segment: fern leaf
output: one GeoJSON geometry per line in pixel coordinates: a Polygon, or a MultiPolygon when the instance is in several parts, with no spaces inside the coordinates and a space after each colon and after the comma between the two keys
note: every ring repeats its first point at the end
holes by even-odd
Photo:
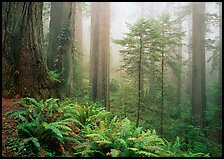
{"type": "Polygon", "coordinates": [[[136,151],[136,154],[145,156],[150,157],[159,157],[159,156],[153,153],[141,150],[140,151],[136,151]]]}
{"type": "Polygon", "coordinates": [[[60,130],[56,127],[49,125],[51,124],[45,123],[43,125],[46,130],[50,130],[57,136],[61,138],[63,137],[63,136],[60,130]]]}
{"type": "Polygon", "coordinates": [[[12,113],[10,117],[14,117],[14,119],[19,118],[20,115],[24,115],[27,114],[27,110],[23,110],[21,111],[20,111],[12,113]]]}
{"type": "Polygon", "coordinates": [[[32,136],[31,132],[28,130],[25,124],[20,124],[22,125],[18,125],[16,128],[22,133],[28,136],[32,136]]]}
{"type": "Polygon", "coordinates": [[[81,122],[76,119],[72,119],[71,118],[63,120],[63,122],[73,122],[79,125],[83,128],[85,128],[85,127],[81,122]]]}
{"type": "Polygon", "coordinates": [[[31,141],[35,147],[36,147],[39,152],[40,150],[40,144],[37,138],[33,137],[30,137],[30,139],[29,137],[27,141],[31,141]]]}
{"type": "Polygon", "coordinates": [[[22,98],[22,100],[25,100],[27,102],[33,103],[33,107],[34,106],[40,107],[40,103],[35,99],[34,98],[26,97],[27,98],[22,98]]]}
{"type": "Polygon", "coordinates": [[[115,149],[111,149],[111,154],[110,152],[111,157],[118,157],[120,152],[120,150],[115,149]]]}
{"type": "Polygon", "coordinates": [[[140,149],[134,148],[127,148],[130,150],[134,151],[138,151],[140,149]]]}
{"type": "Polygon", "coordinates": [[[100,137],[101,139],[102,135],[100,134],[87,134],[86,137],[100,137]]]}

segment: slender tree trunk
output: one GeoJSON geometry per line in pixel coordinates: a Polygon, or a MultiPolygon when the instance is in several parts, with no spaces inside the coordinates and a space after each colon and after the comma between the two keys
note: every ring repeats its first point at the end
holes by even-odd
{"type": "MultiPolygon", "coordinates": [[[[150,69],[149,82],[148,87],[149,87],[147,95],[150,99],[150,103],[154,103],[155,102],[156,90],[156,86],[155,71],[155,60],[152,58],[150,61],[150,69]]],[[[154,3],[156,2],[150,2],[149,7],[149,18],[153,18],[155,13],[155,5],[154,3]]]]}
{"type": "Polygon", "coordinates": [[[47,98],[57,93],[52,89],[52,84],[48,76],[47,70],[46,66],[43,61],[43,30],[42,15],[43,3],[27,2],[4,2],[2,7],[3,11],[2,16],[2,32],[3,30],[2,39],[2,62],[3,92],[3,96],[8,97],[12,97],[18,94],[22,97],[36,97],[47,98]]]}
{"type": "Polygon", "coordinates": [[[222,2],[219,2],[219,19],[220,23],[219,30],[219,79],[220,91],[219,102],[221,106],[222,109],[222,2]]]}
{"type": "MultiPolygon", "coordinates": [[[[182,80],[181,76],[182,78],[181,72],[182,74],[182,64],[181,66],[182,62],[182,40],[178,41],[180,42],[180,46],[178,46],[177,50],[179,54],[180,59],[177,62],[179,66],[177,74],[177,84],[176,97],[177,113],[177,114],[178,119],[181,115],[181,86],[182,88],[181,81],[182,83],[181,78],[182,80]]],[[[180,26],[179,30],[181,33],[181,23],[180,26]]]]}
{"type": "Polygon", "coordinates": [[[178,74],[177,77],[178,75],[177,79],[177,83],[176,98],[177,112],[177,117],[180,117],[181,115],[181,71],[179,76],[178,74]]]}
{"type": "Polygon", "coordinates": [[[139,54],[138,69],[138,110],[137,114],[136,127],[140,126],[139,125],[140,116],[141,100],[141,93],[142,95],[141,91],[141,87],[142,77],[141,78],[142,72],[142,67],[141,69],[142,65],[141,67],[142,59],[142,55],[143,47],[142,36],[140,36],[140,50],[139,54]]]}
{"type": "Polygon", "coordinates": [[[193,51],[192,56],[192,65],[193,63],[192,70],[192,106],[193,120],[194,124],[195,124],[202,127],[204,126],[205,113],[206,109],[206,105],[205,86],[205,2],[193,2],[193,18],[192,33],[193,37],[192,44],[193,51]]]}
{"type": "MultiPolygon", "coordinates": [[[[162,137],[163,135],[163,111],[164,107],[163,109],[164,105],[164,51],[162,46],[162,56],[161,67],[162,73],[161,71],[162,75],[161,88],[161,114],[160,129],[160,133],[162,137]]],[[[163,33],[164,35],[164,32],[163,33]]]]}
{"type": "MultiPolygon", "coordinates": [[[[141,87],[140,85],[141,93],[141,98],[143,98],[145,94],[144,91],[144,76],[145,75],[141,74],[141,87]]],[[[141,10],[141,18],[144,19],[145,17],[145,7],[146,3],[145,2],[141,2],[140,6],[141,10]]],[[[144,51],[145,50],[142,50],[142,54],[144,51]]],[[[144,49],[143,47],[142,49],[144,49]]]]}

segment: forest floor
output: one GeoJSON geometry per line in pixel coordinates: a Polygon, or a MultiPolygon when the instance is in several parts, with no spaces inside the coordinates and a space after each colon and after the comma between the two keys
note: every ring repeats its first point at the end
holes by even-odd
{"type": "Polygon", "coordinates": [[[4,156],[8,156],[8,157],[12,156],[12,152],[11,152],[4,148],[7,140],[8,139],[12,137],[14,135],[15,131],[16,120],[12,119],[11,118],[9,122],[9,115],[6,115],[6,112],[12,110],[10,111],[20,110],[22,109],[20,105],[10,105],[12,104],[20,99],[21,98],[17,97],[14,99],[10,99],[2,98],[2,156],[4,153],[4,156]],[[10,133],[11,132],[13,133],[10,133]]]}

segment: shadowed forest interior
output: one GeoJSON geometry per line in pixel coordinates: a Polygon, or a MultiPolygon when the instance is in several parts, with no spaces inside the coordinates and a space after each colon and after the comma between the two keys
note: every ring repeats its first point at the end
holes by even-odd
{"type": "Polygon", "coordinates": [[[222,2],[2,2],[2,156],[25,157],[165,157],[222,157],[222,2]]]}

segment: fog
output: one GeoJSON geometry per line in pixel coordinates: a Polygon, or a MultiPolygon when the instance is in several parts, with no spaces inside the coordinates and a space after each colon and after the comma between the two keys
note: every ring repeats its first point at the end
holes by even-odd
{"type": "MultiPolygon", "coordinates": [[[[111,11],[110,28],[110,33],[111,39],[118,39],[122,37],[124,33],[128,32],[128,29],[126,23],[133,24],[136,20],[142,16],[142,10],[144,10],[144,18],[157,18],[163,14],[169,14],[174,16],[178,12],[183,12],[186,7],[191,2],[110,2],[111,11]]],[[[83,33],[84,39],[83,37],[84,51],[84,63],[88,63],[89,59],[90,45],[90,22],[91,20],[89,12],[90,12],[90,3],[86,2],[87,6],[86,11],[89,14],[87,15],[84,14],[83,21],[83,26],[84,28],[83,33]]],[[[111,69],[118,69],[119,65],[121,59],[119,51],[122,48],[112,42],[110,43],[111,51],[110,49],[111,61],[111,69]]],[[[188,16],[183,22],[182,26],[183,32],[184,30],[186,34],[183,40],[184,45],[183,50],[183,57],[185,60],[188,58],[187,49],[189,36],[189,27],[191,30],[191,24],[189,24],[190,17],[188,16]]],[[[212,14],[216,13],[219,10],[216,4],[212,2],[206,4],[206,9],[207,13],[212,14]]],[[[208,24],[212,32],[206,35],[207,40],[209,38],[214,39],[218,34],[217,26],[214,26],[214,24],[208,24]]],[[[208,58],[209,56],[207,53],[206,57],[208,58]]]]}
{"type": "MultiPolygon", "coordinates": [[[[123,35],[129,31],[127,27],[126,23],[133,24],[135,21],[143,16],[145,18],[152,18],[156,19],[163,14],[169,14],[173,16],[178,12],[184,14],[186,7],[191,2],[110,2],[110,36],[111,40],[116,39],[122,38],[123,35]]],[[[90,27],[91,23],[90,10],[90,2],[85,2],[86,6],[83,12],[83,40],[84,64],[88,70],[89,59],[90,53],[90,27]]],[[[185,33],[183,40],[184,45],[182,49],[182,55],[184,60],[188,60],[188,54],[189,38],[191,35],[190,28],[191,30],[191,17],[189,12],[187,18],[186,16],[182,24],[182,29],[185,33]]],[[[122,47],[115,44],[111,41],[110,43],[111,69],[115,71],[119,68],[121,57],[119,51],[122,47]]],[[[217,24],[215,27],[214,23],[208,23],[206,28],[209,28],[210,32],[206,34],[206,39],[214,39],[219,35],[217,24]]],[[[206,2],[206,14],[213,14],[218,12],[218,6],[213,2],[206,2]]],[[[47,34],[49,30],[50,15],[44,19],[44,34],[47,34]]],[[[207,60],[210,56],[209,51],[206,55],[207,60]]],[[[49,5],[49,1],[44,3],[49,5]]]]}

